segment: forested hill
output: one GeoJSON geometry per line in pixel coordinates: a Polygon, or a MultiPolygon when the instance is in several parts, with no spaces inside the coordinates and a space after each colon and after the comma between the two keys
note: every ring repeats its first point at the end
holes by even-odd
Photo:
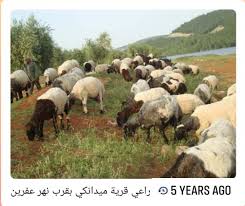
{"type": "Polygon", "coordinates": [[[179,27],[174,30],[171,34],[147,38],[136,42],[130,45],[130,46],[142,44],[158,48],[162,55],[170,55],[186,53],[208,50],[236,46],[236,13],[232,10],[217,10],[197,17],[188,22],[184,23],[179,27]]]}
{"type": "Polygon", "coordinates": [[[214,29],[220,26],[220,27],[224,27],[224,28],[227,32],[228,30],[235,31],[235,12],[231,10],[221,10],[217,11],[214,11],[207,14],[202,15],[195,18],[190,21],[183,24],[172,32],[174,33],[178,32],[185,33],[204,34],[210,33],[210,32],[214,31],[214,29]]]}

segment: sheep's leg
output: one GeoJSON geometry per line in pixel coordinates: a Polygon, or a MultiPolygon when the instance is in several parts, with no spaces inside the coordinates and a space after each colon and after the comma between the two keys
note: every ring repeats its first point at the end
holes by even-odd
{"type": "Polygon", "coordinates": [[[147,142],[150,143],[151,142],[150,133],[151,128],[148,128],[147,131],[147,142]]]}
{"type": "Polygon", "coordinates": [[[87,97],[88,96],[84,97],[82,101],[84,112],[86,115],[88,113],[87,106],[87,97]]]}
{"type": "Polygon", "coordinates": [[[57,117],[54,113],[52,120],[53,118],[53,124],[55,131],[56,135],[58,132],[57,121],[57,117]]]}
{"type": "Polygon", "coordinates": [[[70,118],[69,116],[66,116],[66,121],[67,125],[66,123],[67,129],[68,130],[69,129],[71,125],[70,118]]]}
{"type": "Polygon", "coordinates": [[[65,128],[63,120],[64,115],[63,114],[59,114],[61,115],[58,115],[58,117],[60,121],[60,126],[63,130],[65,128]]]}
{"type": "Polygon", "coordinates": [[[103,114],[104,113],[103,100],[103,96],[101,92],[100,92],[99,96],[100,104],[100,113],[103,114]]]}
{"type": "Polygon", "coordinates": [[[44,121],[42,121],[44,120],[40,121],[39,126],[39,140],[42,141],[43,141],[43,129],[44,121]]]}

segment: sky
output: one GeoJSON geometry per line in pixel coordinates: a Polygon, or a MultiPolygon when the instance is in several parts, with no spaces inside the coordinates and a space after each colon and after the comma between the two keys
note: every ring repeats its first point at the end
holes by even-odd
{"type": "Polygon", "coordinates": [[[51,35],[56,43],[62,48],[67,49],[81,48],[87,39],[96,39],[101,32],[108,32],[112,40],[112,44],[113,48],[117,48],[147,37],[169,34],[176,28],[182,24],[200,15],[210,12],[210,10],[128,10],[122,11],[118,10],[90,10],[92,11],[84,10],[17,10],[12,12],[12,19],[22,20],[25,21],[32,13],[38,21],[43,24],[48,24],[52,29],[51,35]]]}

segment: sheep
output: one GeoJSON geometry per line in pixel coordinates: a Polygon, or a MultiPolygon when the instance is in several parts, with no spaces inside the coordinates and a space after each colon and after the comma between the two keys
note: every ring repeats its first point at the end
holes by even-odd
{"type": "Polygon", "coordinates": [[[87,106],[87,102],[88,98],[92,98],[100,102],[100,112],[102,113],[104,112],[103,99],[105,91],[105,89],[103,83],[98,79],[94,77],[86,77],[82,79],[81,79],[78,81],[77,81],[72,90],[69,96],[69,100],[72,106],[73,103],[74,105],[74,100],[76,100],[77,99],[82,101],[84,113],[88,113],[87,106]]]}
{"type": "Polygon", "coordinates": [[[125,80],[128,81],[132,81],[132,77],[130,75],[129,70],[130,72],[130,68],[127,63],[122,62],[120,66],[120,72],[125,80]]]}
{"type": "MultiPolygon", "coordinates": [[[[56,135],[58,133],[57,120],[57,115],[61,115],[63,117],[64,112],[67,116],[68,115],[69,107],[69,103],[68,98],[66,94],[62,89],[58,88],[50,88],[50,89],[40,96],[37,99],[36,105],[30,121],[26,124],[26,132],[27,136],[30,141],[33,141],[36,135],[38,136],[39,140],[43,140],[43,125],[45,120],[53,119],[53,124],[55,131],[56,135]]],[[[67,118],[67,127],[68,125],[69,117],[65,117],[67,118]]]]}
{"type": "Polygon", "coordinates": [[[155,67],[151,65],[149,65],[149,64],[145,66],[145,68],[147,71],[147,75],[149,76],[152,71],[155,70],[155,67]]]}
{"type": "Polygon", "coordinates": [[[212,95],[210,89],[207,84],[199,84],[195,90],[194,91],[194,95],[198,96],[205,104],[210,103],[210,102],[212,95]]]}
{"type": "Polygon", "coordinates": [[[109,72],[107,71],[111,69],[111,66],[107,64],[100,64],[95,67],[95,72],[98,73],[105,72],[109,72]]]}
{"type": "Polygon", "coordinates": [[[17,101],[23,97],[22,91],[25,90],[26,92],[26,96],[30,96],[29,95],[31,84],[30,80],[26,73],[22,70],[15,70],[11,75],[11,103],[13,103],[13,99],[16,98],[16,102],[17,101]]]}
{"type": "Polygon", "coordinates": [[[180,69],[173,69],[172,71],[175,73],[180,73],[178,74],[184,75],[183,71],[180,69]]]}
{"type": "Polygon", "coordinates": [[[173,67],[173,69],[181,69],[184,74],[189,74],[191,72],[191,68],[189,66],[182,62],[178,62],[180,63],[176,63],[173,67]]]}
{"type": "Polygon", "coordinates": [[[191,69],[191,73],[194,75],[197,75],[199,72],[199,66],[195,65],[189,65],[187,66],[191,69]]]}
{"type": "Polygon", "coordinates": [[[155,58],[153,57],[155,56],[151,53],[147,56],[151,59],[155,58]]]}
{"type": "Polygon", "coordinates": [[[168,73],[168,71],[166,71],[159,69],[155,69],[157,70],[153,70],[150,74],[150,78],[154,79],[155,78],[159,77],[168,73]]]}
{"type": "Polygon", "coordinates": [[[206,129],[202,132],[200,137],[199,140],[198,144],[200,144],[204,142],[208,139],[213,138],[217,136],[221,136],[225,137],[229,136],[232,137],[236,137],[236,131],[235,129],[229,121],[225,119],[219,119],[215,121],[211,124],[211,126],[206,129]]]}
{"type": "Polygon", "coordinates": [[[58,67],[58,75],[60,76],[65,74],[69,72],[72,68],[76,67],[80,67],[78,62],[76,60],[72,59],[73,60],[66,60],[63,64],[58,67]]]}
{"type": "Polygon", "coordinates": [[[145,91],[150,89],[150,88],[148,84],[145,80],[140,79],[135,83],[133,84],[130,91],[135,95],[140,92],[145,91]]]}
{"type": "Polygon", "coordinates": [[[168,66],[165,66],[163,70],[166,71],[173,71],[173,68],[171,66],[167,65],[168,66]]]}
{"type": "Polygon", "coordinates": [[[179,155],[175,163],[162,177],[167,178],[171,177],[180,178],[200,178],[207,177],[205,178],[218,177],[222,178],[229,177],[235,177],[236,169],[235,162],[236,164],[236,149],[234,141],[235,137],[225,136],[219,135],[214,138],[208,139],[203,143],[194,147],[188,149],[179,155]]]}
{"type": "Polygon", "coordinates": [[[162,63],[159,59],[155,58],[149,60],[149,64],[153,66],[157,69],[162,69],[163,67],[162,63]]]}
{"type": "Polygon", "coordinates": [[[76,74],[82,78],[86,75],[85,74],[83,70],[77,67],[75,67],[71,69],[69,73],[74,74],[76,74]]]}
{"type": "Polygon", "coordinates": [[[79,74],[73,73],[68,73],[66,74],[61,76],[55,79],[53,83],[52,82],[52,87],[58,87],[65,91],[67,94],[67,96],[71,92],[74,85],[75,85],[77,81],[81,79],[81,76],[77,75],[79,74]]]}
{"type": "Polygon", "coordinates": [[[132,64],[134,69],[135,68],[140,65],[143,65],[144,62],[142,57],[139,55],[138,55],[135,57],[134,58],[132,64]]]}
{"type": "MultiPolygon", "coordinates": [[[[169,81],[163,82],[161,83],[161,87],[168,91],[171,95],[175,94],[177,95],[179,94],[183,94],[187,92],[187,88],[185,84],[185,83],[177,81],[179,80],[171,79],[170,77],[169,81]]],[[[165,79],[167,78],[166,76],[165,79]]]]}
{"type": "Polygon", "coordinates": [[[202,81],[205,85],[206,84],[210,87],[211,91],[215,91],[213,90],[217,89],[218,82],[219,82],[218,78],[214,75],[210,75],[206,77],[205,78],[204,77],[202,81]]]}
{"type": "Polygon", "coordinates": [[[227,96],[228,96],[232,95],[236,93],[236,84],[234,84],[230,86],[227,91],[227,96]]]}
{"type": "Polygon", "coordinates": [[[96,64],[95,63],[93,60],[90,60],[88,61],[83,64],[84,68],[84,71],[87,73],[95,71],[96,64]]]}
{"type": "Polygon", "coordinates": [[[136,81],[140,79],[146,79],[147,77],[148,72],[147,71],[145,68],[145,66],[141,65],[140,65],[136,67],[135,70],[135,77],[136,81]]]}
{"type": "Polygon", "coordinates": [[[185,83],[186,81],[184,76],[178,73],[176,73],[169,71],[170,72],[167,71],[165,75],[166,76],[167,76],[173,79],[178,81],[179,82],[185,83]]]}
{"type": "Polygon", "coordinates": [[[166,136],[164,131],[166,127],[170,124],[176,128],[177,122],[181,116],[179,107],[177,101],[175,97],[169,95],[165,95],[160,98],[150,101],[145,102],[140,109],[136,117],[133,119],[130,118],[123,126],[126,139],[129,134],[134,134],[137,127],[141,126],[145,129],[147,130],[147,141],[149,142],[151,141],[150,136],[150,132],[151,128],[156,126],[159,127],[159,128],[163,135],[163,137],[168,144],[168,140],[166,136]]]}
{"type": "Polygon", "coordinates": [[[192,114],[197,107],[201,105],[204,105],[204,103],[198,96],[191,94],[180,94],[175,96],[179,105],[180,109],[181,109],[181,113],[184,115],[192,114]]]}
{"type": "Polygon", "coordinates": [[[127,64],[129,68],[132,66],[133,61],[134,60],[128,57],[127,57],[123,59],[122,58],[121,63],[123,63],[127,64]]]}
{"type": "Polygon", "coordinates": [[[120,69],[121,61],[120,59],[114,59],[112,62],[112,66],[113,70],[117,73],[120,73],[120,69]]]}
{"type": "Polygon", "coordinates": [[[117,115],[116,120],[119,127],[122,127],[124,123],[128,120],[129,116],[133,114],[133,113],[137,113],[144,102],[151,101],[161,97],[165,95],[169,95],[169,94],[165,89],[161,88],[153,88],[151,89],[137,93],[133,98],[128,98],[128,100],[123,102],[122,103],[122,107],[121,111],[117,113],[117,115]]]}
{"type": "Polygon", "coordinates": [[[175,139],[177,140],[181,139],[186,136],[188,131],[194,130],[197,138],[200,138],[201,133],[207,128],[215,121],[222,118],[230,121],[235,128],[236,124],[236,95],[233,95],[228,98],[226,98],[218,102],[213,103],[206,105],[202,105],[197,107],[190,117],[180,122],[175,132],[175,139]]]}
{"type": "Polygon", "coordinates": [[[45,81],[45,85],[47,86],[51,84],[52,83],[54,79],[58,77],[58,73],[56,69],[52,68],[47,68],[44,72],[45,81]]]}

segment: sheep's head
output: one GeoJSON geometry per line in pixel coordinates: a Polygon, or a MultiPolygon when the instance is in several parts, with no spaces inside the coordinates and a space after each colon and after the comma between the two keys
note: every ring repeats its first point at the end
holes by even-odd
{"type": "Polygon", "coordinates": [[[132,77],[130,75],[129,71],[125,69],[123,69],[122,72],[122,74],[125,80],[128,81],[132,81],[132,77]]]}
{"type": "Polygon", "coordinates": [[[181,82],[180,84],[179,82],[178,90],[177,88],[176,94],[183,94],[187,92],[187,88],[185,84],[181,82]]]}
{"type": "Polygon", "coordinates": [[[116,72],[116,71],[113,65],[108,65],[107,73],[112,73],[116,72]]]}
{"type": "Polygon", "coordinates": [[[123,102],[122,105],[122,111],[117,113],[117,118],[116,118],[118,126],[121,127],[122,127],[124,123],[126,123],[129,117],[133,114],[138,112],[143,104],[143,101],[139,101],[137,102],[134,100],[130,99],[130,100],[127,101],[129,102],[123,102]]]}
{"type": "Polygon", "coordinates": [[[32,141],[33,141],[37,132],[37,128],[35,123],[31,122],[29,122],[26,126],[26,134],[29,140],[32,141]]]}
{"type": "Polygon", "coordinates": [[[175,140],[180,140],[186,137],[187,135],[187,131],[184,125],[185,124],[181,124],[177,126],[175,131],[174,138],[175,136],[175,140]]]}
{"type": "Polygon", "coordinates": [[[132,63],[132,67],[133,69],[137,67],[139,65],[138,61],[133,61],[132,63]]]}

